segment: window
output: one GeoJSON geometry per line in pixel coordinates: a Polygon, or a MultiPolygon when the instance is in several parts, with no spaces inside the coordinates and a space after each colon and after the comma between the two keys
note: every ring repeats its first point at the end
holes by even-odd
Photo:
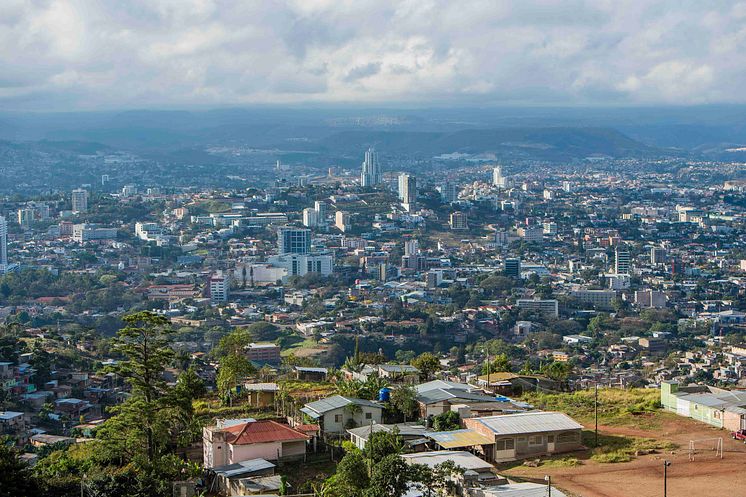
{"type": "Polygon", "coordinates": [[[365,415],[365,419],[367,420],[371,420],[372,418],[372,413],[370,412],[366,412],[365,415]]]}
{"type": "Polygon", "coordinates": [[[541,435],[533,435],[535,436],[530,436],[528,437],[528,441],[529,445],[542,445],[543,443],[543,436],[541,435]]]}
{"type": "Polygon", "coordinates": [[[555,436],[553,435],[548,435],[547,438],[547,442],[552,444],[555,443],[555,436]]]}
{"type": "Polygon", "coordinates": [[[514,449],[514,439],[510,438],[506,438],[508,439],[501,439],[496,441],[495,446],[497,451],[512,450],[514,449]]]}
{"type": "Polygon", "coordinates": [[[338,423],[342,422],[342,414],[335,414],[335,418],[334,419],[336,423],[338,423]]]}

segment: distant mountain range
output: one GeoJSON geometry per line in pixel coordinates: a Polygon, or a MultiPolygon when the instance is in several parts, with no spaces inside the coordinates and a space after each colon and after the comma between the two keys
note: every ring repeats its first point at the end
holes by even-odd
{"type": "Polygon", "coordinates": [[[142,156],[183,157],[193,150],[197,161],[209,158],[195,152],[213,146],[250,147],[290,152],[311,152],[324,162],[339,159],[341,163],[359,157],[367,146],[374,145],[384,154],[425,159],[447,153],[491,154],[504,159],[527,159],[562,161],[596,156],[625,157],[693,156],[724,160],[742,160],[745,153],[738,150],[746,144],[746,106],[704,106],[695,108],[587,109],[516,108],[494,109],[397,109],[311,108],[294,109],[280,108],[222,109],[206,111],[140,111],[54,114],[0,114],[0,139],[18,142],[36,142],[34,148],[58,148],[83,154],[106,148],[131,151],[142,156]]]}

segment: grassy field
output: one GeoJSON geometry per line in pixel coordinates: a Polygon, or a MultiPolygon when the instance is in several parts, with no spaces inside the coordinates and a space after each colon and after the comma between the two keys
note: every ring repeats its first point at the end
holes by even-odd
{"type": "MultiPolygon", "coordinates": [[[[615,426],[632,426],[642,428],[655,428],[663,418],[671,415],[660,410],[660,392],[655,389],[638,389],[599,389],[598,398],[598,420],[600,425],[615,426]]],[[[563,412],[579,422],[586,424],[594,422],[595,404],[595,390],[584,390],[571,393],[548,394],[544,393],[526,393],[521,399],[541,409],[563,412]]]]}

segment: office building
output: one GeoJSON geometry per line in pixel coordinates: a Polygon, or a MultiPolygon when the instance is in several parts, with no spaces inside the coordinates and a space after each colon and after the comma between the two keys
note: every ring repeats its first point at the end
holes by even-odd
{"type": "Polygon", "coordinates": [[[290,253],[301,254],[309,254],[311,247],[311,230],[304,228],[300,228],[282,227],[278,229],[278,248],[280,254],[286,254],[290,253]]]}
{"type": "Polygon", "coordinates": [[[419,244],[418,240],[414,239],[408,239],[410,240],[405,240],[404,245],[404,255],[406,256],[417,255],[419,252],[419,244]]]}
{"type": "Polygon", "coordinates": [[[650,254],[651,259],[651,264],[656,265],[661,264],[665,264],[667,256],[667,252],[664,248],[656,247],[652,247],[650,254]]]}
{"type": "Polygon", "coordinates": [[[303,254],[287,253],[269,257],[267,262],[275,267],[283,268],[287,271],[286,277],[299,276],[304,276],[309,273],[313,273],[325,276],[332,274],[334,265],[334,259],[332,255],[328,254],[303,254]]]}
{"type": "Polygon", "coordinates": [[[570,292],[570,296],[581,303],[589,305],[601,310],[613,310],[613,303],[617,295],[616,291],[612,290],[603,290],[579,289],[570,292]]]}
{"type": "Polygon", "coordinates": [[[77,224],[73,226],[73,240],[78,243],[84,243],[90,241],[109,240],[116,239],[118,231],[117,228],[100,227],[96,225],[83,223],[85,224],[77,224]]]}
{"type": "Polygon", "coordinates": [[[87,212],[88,208],[88,201],[89,195],[87,190],[83,189],[76,189],[72,191],[71,201],[72,199],[72,211],[75,213],[82,213],[87,212]]]}
{"type": "Polygon", "coordinates": [[[527,243],[540,243],[543,241],[543,237],[544,231],[543,227],[520,227],[517,231],[519,237],[523,239],[527,243]]]}
{"type": "Polygon", "coordinates": [[[543,233],[547,235],[552,236],[556,235],[558,232],[558,226],[556,222],[555,222],[548,221],[543,223],[543,233]]]}
{"type": "Polygon", "coordinates": [[[374,148],[369,148],[365,153],[365,157],[362,164],[361,181],[361,187],[372,187],[382,183],[382,174],[377,153],[374,148]]]}
{"type": "Polygon", "coordinates": [[[465,212],[457,211],[450,214],[450,218],[449,222],[451,230],[468,230],[468,216],[465,212]]]}
{"type": "Polygon", "coordinates": [[[281,360],[281,348],[277,345],[273,343],[251,343],[246,348],[246,352],[247,358],[251,361],[259,363],[280,364],[281,360]]]}
{"type": "Polygon", "coordinates": [[[543,299],[545,300],[537,299],[518,299],[517,302],[519,309],[535,313],[539,313],[554,317],[558,317],[558,300],[554,299],[543,299]]]}
{"type": "Polygon", "coordinates": [[[102,187],[106,186],[106,185],[110,180],[110,176],[107,174],[105,174],[101,176],[101,183],[102,187]]]}
{"type": "Polygon", "coordinates": [[[458,195],[459,191],[458,187],[455,183],[451,182],[445,182],[440,188],[441,200],[445,203],[450,203],[458,201],[458,195]]]}
{"type": "Polygon", "coordinates": [[[415,177],[409,174],[403,173],[399,175],[398,182],[398,191],[401,202],[408,211],[413,211],[415,204],[417,195],[416,186],[416,181],[415,177]]]}
{"type": "Polygon", "coordinates": [[[342,211],[337,211],[335,215],[335,227],[341,231],[346,232],[351,229],[351,221],[350,214],[342,211]]]}
{"type": "Polygon", "coordinates": [[[521,259],[517,258],[509,258],[504,260],[504,275],[510,277],[519,278],[521,271],[521,259]]]}
{"type": "Polygon", "coordinates": [[[508,188],[509,184],[509,179],[503,176],[502,166],[497,165],[493,169],[492,182],[495,187],[502,188],[508,188]]]}
{"type": "Polygon", "coordinates": [[[563,181],[562,186],[563,191],[566,193],[571,193],[572,191],[572,186],[571,182],[567,181],[563,181]]]}
{"type": "Polygon", "coordinates": [[[631,260],[629,251],[621,247],[617,247],[615,251],[615,274],[630,274],[630,270],[631,260]]]}

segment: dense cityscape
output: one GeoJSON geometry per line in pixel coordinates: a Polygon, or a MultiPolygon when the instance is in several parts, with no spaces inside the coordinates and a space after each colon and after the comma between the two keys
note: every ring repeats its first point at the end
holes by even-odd
{"type": "MultiPolygon", "coordinates": [[[[18,487],[48,495],[197,495],[421,496],[458,493],[467,496],[541,495],[551,483],[551,468],[622,463],[650,454],[679,451],[692,457],[711,442],[722,457],[723,438],[740,437],[746,422],[744,323],[746,319],[745,180],[721,178],[730,168],[738,179],[741,165],[670,159],[587,159],[568,166],[434,158],[461,161],[456,167],[421,167],[398,171],[396,158],[372,147],[360,151],[361,166],[304,173],[278,160],[268,169],[273,179],[246,180],[241,189],[160,187],[156,182],[124,183],[107,175],[73,189],[4,197],[0,222],[0,287],[2,406],[0,425],[16,457],[18,487]],[[669,439],[637,436],[619,442],[612,428],[598,439],[598,394],[603,425],[661,423],[664,409],[718,430],[687,445],[669,439]]],[[[555,496],[575,489],[558,475],[555,496]]]]}
{"type": "Polygon", "coordinates": [[[0,0],[0,497],[746,497],[746,94],[746,1],[453,0],[125,0],[0,0]]]}

